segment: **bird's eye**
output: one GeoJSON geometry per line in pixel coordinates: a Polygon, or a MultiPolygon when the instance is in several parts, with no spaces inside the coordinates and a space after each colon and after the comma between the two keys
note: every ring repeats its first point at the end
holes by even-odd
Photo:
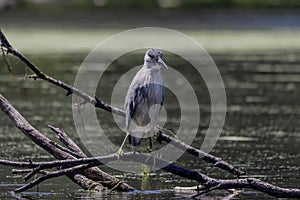
{"type": "Polygon", "coordinates": [[[148,55],[149,57],[153,59],[155,57],[153,55],[149,54],[148,55]]]}
{"type": "Polygon", "coordinates": [[[159,59],[153,55],[149,54],[147,55],[152,59],[156,61],[159,59]]]}

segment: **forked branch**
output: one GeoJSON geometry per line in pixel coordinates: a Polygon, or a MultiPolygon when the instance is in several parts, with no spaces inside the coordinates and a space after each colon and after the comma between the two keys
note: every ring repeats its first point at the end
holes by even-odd
{"type": "MultiPolygon", "coordinates": [[[[60,149],[55,146],[51,140],[42,134],[29,123],[0,93],[0,108],[11,120],[17,127],[20,130],[28,137],[38,145],[51,154],[56,158],[60,160],[71,159],[75,159],[77,158],[67,152],[60,149]]],[[[121,181],[116,178],[102,171],[98,168],[94,167],[95,168],[89,168],[85,170],[81,173],[73,172],[75,173],[68,173],[67,176],[76,183],[82,187],[86,189],[92,188],[91,186],[104,189],[104,187],[113,188],[121,181]]],[[[123,182],[123,183],[118,185],[117,190],[122,191],[130,191],[134,189],[134,188],[123,182]]],[[[85,156],[81,150],[77,152],[83,157],[85,156]]],[[[42,170],[39,166],[35,166],[39,168],[36,171],[42,170]]],[[[28,174],[29,178],[33,175],[29,175],[28,174]]]]}

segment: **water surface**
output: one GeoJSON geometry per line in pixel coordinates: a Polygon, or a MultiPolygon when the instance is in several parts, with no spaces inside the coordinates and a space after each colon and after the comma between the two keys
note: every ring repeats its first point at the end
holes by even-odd
{"type": "MultiPolygon", "coordinates": [[[[233,164],[246,170],[249,176],[258,178],[284,187],[300,187],[300,161],[299,146],[300,138],[299,131],[300,107],[299,103],[300,87],[300,52],[292,49],[288,50],[247,52],[213,53],[212,57],[218,66],[225,84],[228,104],[226,122],[220,139],[211,153],[233,164]]],[[[0,79],[0,91],[26,118],[30,123],[47,136],[55,141],[55,135],[46,127],[49,124],[62,128],[80,143],[78,136],[75,131],[71,107],[71,97],[66,97],[66,92],[59,88],[40,80],[34,81],[25,77],[26,73],[31,74],[30,70],[26,69],[22,63],[14,58],[8,59],[13,69],[11,74],[5,67],[1,58],[0,79]]],[[[94,193],[84,191],[65,177],[49,180],[21,195],[29,199],[64,199],[68,198],[85,199],[114,198],[158,198],[162,199],[177,198],[181,199],[192,195],[173,192],[174,186],[192,186],[196,183],[161,171],[152,172],[145,191],[127,194],[119,193],[94,193]]],[[[52,157],[35,145],[18,130],[13,125],[4,114],[0,114],[0,146],[1,158],[23,161],[30,160],[37,161],[52,160],[52,157]]],[[[87,53],[74,53],[29,54],[29,58],[40,67],[43,72],[72,85],[78,68],[87,53]]],[[[200,129],[192,146],[200,147],[210,121],[210,99],[205,85],[201,79],[183,67],[182,71],[193,84],[199,98],[201,113],[200,129]]],[[[142,63],[142,54],[132,54],[132,61],[121,58],[110,66],[101,85],[98,95],[104,100],[108,102],[114,84],[123,71],[129,70],[133,64],[142,63]]],[[[191,169],[196,169],[213,177],[222,178],[234,178],[233,176],[189,155],[184,155],[176,164],[191,169]]],[[[11,168],[1,166],[0,173],[0,199],[13,199],[10,191],[23,183],[20,175],[11,175],[11,168]]],[[[119,145],[125,136],[114,125],[111,115],[102,111],[98,111],[98,116],[112,141],[119,145]]],[[[178,125],[178,104],[168,92],[165,105],[169,113],[166,128],[175,129],[178,125]]],[[[138,189],[142,189],[144,185],[140,174],[124,173],[104,167],[104,170],[131,184],[138,189]]],[[[251,190],[243,190],[236,198],[240,199],[255,198],[271,198],[270,196],[251,190]]],[[[173,55],[165,55],[166,62],[172,66],[179,66],[186,65],[185,61],[173,55]]],[[[227,195],[226,191],[210,193],[207,197],[223,197],[227,195]]]]}

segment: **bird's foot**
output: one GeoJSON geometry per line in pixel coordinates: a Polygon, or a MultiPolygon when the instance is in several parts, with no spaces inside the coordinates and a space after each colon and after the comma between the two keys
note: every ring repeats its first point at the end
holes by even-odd
{"type": "Polygon", "coordinates": [[[152,147],[149,147],[148,145],[147,149],[147,153],[151,153],[153,151],[152,147]]]}
{"type": "Polygon", "coordinates": [[[124,153],[124,152],[122,148],[119,148],[119,149],[116,153],[118,159],[125,154],[124,153]]]}

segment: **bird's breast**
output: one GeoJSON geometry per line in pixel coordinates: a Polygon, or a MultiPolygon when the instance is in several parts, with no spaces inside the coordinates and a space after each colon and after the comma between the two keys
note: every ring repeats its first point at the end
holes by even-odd
{"type": "Polygon", "coordinates": [[[163,84],[163,80],[159,69],[152,69],[148,71],[146,78],[147,82],[146,80],[147,83],[152,83],[163,84]]]}

